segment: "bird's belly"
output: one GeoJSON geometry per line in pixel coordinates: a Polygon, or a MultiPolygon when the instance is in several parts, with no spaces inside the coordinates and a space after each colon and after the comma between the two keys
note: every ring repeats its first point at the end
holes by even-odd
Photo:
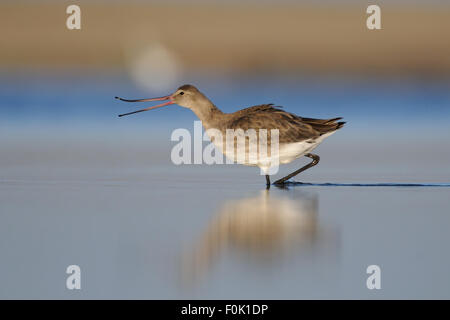
{"type": "Polygon", "coordinates": [[[279,162],[281,164],[285,164],[290,162],[308,153],[313,151],[323,140],[334,133],[334,131],[325,134],[313,140],[307,140],[299,142],[289,143],[280,145],[280,150],[279,155],[280,153],[279,162]]]}
{"type": "Polygon", "coordinates": [[[289,163],[298,158],[312,151],[320,142],[315,141],[307,142],[305,141],[280,145],[279,158],[279,164],[285,164],[289,163]]]}
{"type": "Polygon", "coordinates": [[[230,161],[244,165],[264,167],[270,167],[275,165],[288,163],[296,159],[313,150],[320,142],[315,141],[309,142],[303,141],[303,142],[280,144],[277,152],[268,148],[267,152],[259,153],[256,147],[252,149],[251,147],[247,146],[243,148],[237,148],[229,151],[228,153],[221,143],[214,143],[216,148],[226,156],[230,161]]]}
{"type": "Polygon", "coordinates": [[[219,140],[214,141],[215,147],[227,157],[232,162],[252,166],[257,166],[265,170],[269,168],[277,166],[280,164],[287,164],[313,150],[328,136],[335,132],[330,132],[315,139],[311,139],[298,142],[286,143],[279,144],[278,150],[274,150],[270,145],[265,152],[261,152],[256,145],[250,146],[247,142],[243,147],[236,146],[228,152],[226,146],[224,149],[224,143],[219,140]]]}

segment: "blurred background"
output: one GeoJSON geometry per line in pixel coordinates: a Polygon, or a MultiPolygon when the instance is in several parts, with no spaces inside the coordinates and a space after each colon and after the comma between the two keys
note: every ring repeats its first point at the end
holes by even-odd
{"type": "MultiPolygon", "coordinates": [[[[246,298],[371,297],[364,286],[365,268],[370,263],[366,247],[395,274],[403,272],[405,265],[420,264],[377,297],[450,297],[448,271],[450,257],[441,255],[440,246],[450,240],[445,230],[438,227],[448,225],[448,191],[406,190],[357,191],[350,188],[338,191],[317,189],[306,195],[293,191],[270,190],[272,198],[261,211],[270,215],[260,222],[256,237],[235,213],[245,212],[259,199],[264,180],[254,168],[235,166],[175,166],[170,162],[171,132],[178,127],[193,130],[194,115],[188,110],[173,106],[120,119],[116,115],[146,106],[119,102],[113,97],[142,98],[167,95],[186,82],[195,85],[226,113],[261,103],[273,103],[301,116],[318,118],[345,117],[346,126],[317,149],[322,163],[297,179],[318,182],[386,182],[445,183],[450,181],[450,5],[447,1],[301,1],[0,1],[0,208],[1,298],[54,297],[154,298],[193,297],[246,298]],[[301,221],[312,197],[322,211],[308,209],[306,236],[293,236],[297,244],[327,229],[320,250],[291,259],[277,258],[283,264],[246,264],[246,254],[219,264],[215,277],[200,290],[180,289],[168,265],[200,265],[214,274],[204,262],[217,256],[210,251],[222,252],[210,235],[234,239],[217,225],[237,225],[237,243],[244,243],[243,252],[251,253],[272,242],[274,235],[269,226],[276,207],[283,207],[281,221],[301,221]],[[90,268],[91,286],[75,296],[63,288],[65,266],[79,261],[90,268]],[[381,8],[381,30],[367,30],[367,5],[378,4],[381,8]],[[66,8],[73,3],[81,7],[81,30],[68,30],[66,8]],[[418,273],[430,276],[415,286],[407,281],[418,273]],[[128,274],[116,287],[107,281],[128,274]],[[285,289],[295,279],[300,282],[298,289],[285,289]],[[385,231],[381,246],[376,246],[381,230],[385,231]],[[26,265],[38,263],[31,275],[26,265]],[[188,262],[183,258],[186,254],[199,260],[188,262]],[[245,287],[236,292],[233,283],[245,287]],[[265,288],[259,276],[268,281],[265,288]],[[351,272],[362,272],[356,279],[351,272]],[[192,241],[192,249],[183,248],[192,241]],[[112,267],[105,272],[105,263],[112,267]]],[[[283,249],[295,231],[278,228],[283,249]]],[[[282,168],[280,175],[298,168],[301,161],[282,168]]],[[[182,268],[181,279],[193,270],[182,268]]]]}
{"type": "MultiPolygon", "coordinates": [[[[328,147],[344,166],[346,161],[339,153],[351,153],[368,165],[376,166],[388,158],[391,166],[396,160],[400,171],[412,160],[428,161],[428,167],[420,165],[419,170],[429,170],[449,162],[449,148],[444,147],[449,138],[448,123],[450,116],[450,7],[445,1],[418,2],[402,1],[379,1],[382,11],[382,30],[368,30],[366,26],[368,2],[355,1],[325,2],[320,5],[312,1],[251,2],[190,1],[1,1],[0,95],[0,120],[3,139],[2,150],[17,151],[21,143],[26,143],[29,154],[20,159],[43,157],[32,152],[27,144],[42,137],[66,145],[83,139],[80,151],[76,145],[71,145],[69,159],[57,159],[67,161],[87,156],[75,154],[78,149],[81,153],[94,138],[96,150],[128,137],[131,144],[120,147],[131,148],[141,140],[135,150],[148,156],[150,151],[139,144],[145,141],[149,147],[153,137],[168,137],[174,128],[190,126],[195,117],[188,110],[171,107],[145,114],[119,119],[116,114],[134,110],[136,106],[115,101],[115,95],[133,98],[160,96],[173,92],[178,86],[187,83],[195,84],[220,108],[228,112],[256,104],[271,103],[284,106],[289,111],[308,117],[328,117],[343,116],[349,123],[328,147]],[[66,7],[73,2],[81,6],[81,30],[67,30],[66,25],[66,7]]],[[[7,156],[1,159],[2,165],[18,161],[7,156]]],[[[169,160],[166,152],[155,156],[165,163],[169,160]]],[[[46,148],[38,140],[35,149],[46,148]]],[[[52,157],[65,157],[58,151],[52,157]]]]}

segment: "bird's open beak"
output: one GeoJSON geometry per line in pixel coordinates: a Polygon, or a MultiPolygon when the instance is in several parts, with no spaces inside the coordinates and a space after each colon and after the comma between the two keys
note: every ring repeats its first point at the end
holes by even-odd
{"type": "Polygon", "coordinates": [[[176,104],[173,100],[172,95],[171,95],[166,96],[157,98],[141,99],[132,100],[120,98],[121,97],[115,97],[116,99],[127,102],[142,102],[159,101],[170,100],[166,102],[155,106],[154,106],[139,110],[123,114],[120,114],[119,117],[141,112],[161,107],[173,104],[176,104]]]}

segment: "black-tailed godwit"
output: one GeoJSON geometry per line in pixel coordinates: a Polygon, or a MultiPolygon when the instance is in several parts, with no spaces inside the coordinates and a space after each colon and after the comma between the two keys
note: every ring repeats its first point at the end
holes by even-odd
{"type": "MultiPolygon", "coordinates": [[[[219,109],[203,94],[195,87],[191,85],[183,85],[172,94],[158,98],[129,100],[115,97],[123,101],[130,102],[168,101],[161,104],[136,111],[119,115],[119,117],[174,104],[191,109],[202,122],[205,130],[216,129],[223,134],[225,139],[227,129],[246,131],[250,129],[257,131],[264,129],[268,131],[278,128],[278,151],[276,155],[277,159],[271,158],[272,153],[264,159],[250,162],[248,158],[249,147],[247,144],[245,151],[247,155],[246,160],[240,163],[247,165],[256,165],[265,173],[267,186],[270,186],[270,178],[268,173],[273,164],[286,164],[302,156],[312,158],[311,162],[288,175],[274,182],[275,185],[283,185],[286,181],[318,163],[320,159],[318,155],[311,153],[322,141],[344,125],[340,117],[328,119],[317,119],[301,117],[285,111],[271,104],[258,105],[240,110],[233,113],[224,113],[219,109]]],[[[223,140],[211,138],[212,141],[225,156],[236,161],[237,154],[233,148],[233,154],[228,152],[223,140]]],[[[267,138],[268,148],[270,147],[271,140],[267,138]]]]}

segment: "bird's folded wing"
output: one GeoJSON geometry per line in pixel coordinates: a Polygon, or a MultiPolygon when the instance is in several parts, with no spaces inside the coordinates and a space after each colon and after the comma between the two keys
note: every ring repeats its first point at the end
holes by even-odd
{"type": "Polygon", "coordinates": [[[302,118],[273,106],[272,104],[266,104],[264,105],[258,105],[238,111],[231,120],[229,124],[232,129],[244,129],[242,130],[254,129],[258,131],[260,129],[265,129],[269,132],[273,129],[279,129],[279,143],[286,143],[299,142],[310,139],[315,139],[321,135],[320,131],[314,129],[313,125],[302,120],[302,118]]]}

